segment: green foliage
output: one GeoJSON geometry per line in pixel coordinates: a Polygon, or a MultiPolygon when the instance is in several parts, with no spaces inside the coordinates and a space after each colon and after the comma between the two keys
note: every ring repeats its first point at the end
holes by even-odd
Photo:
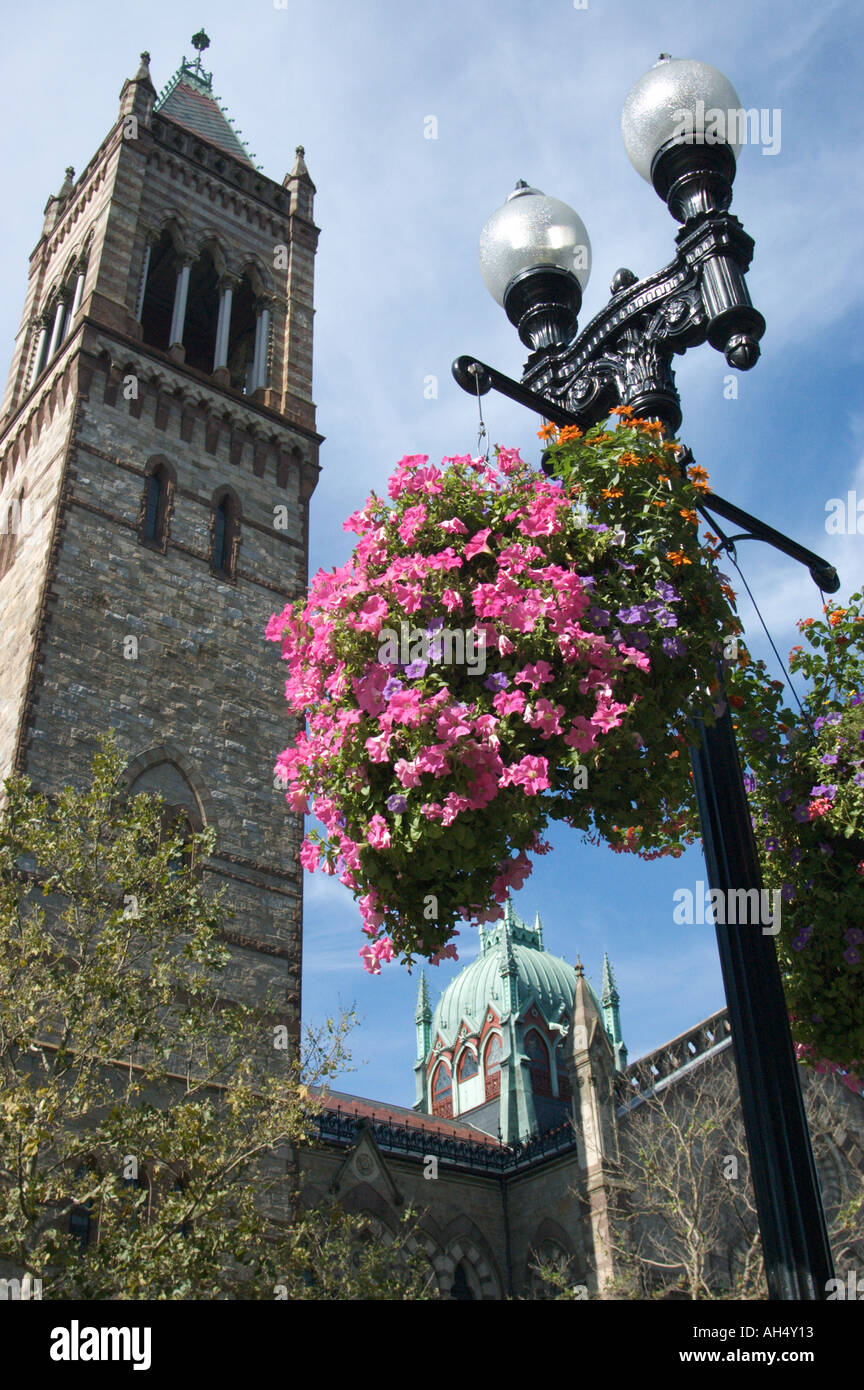
{"type": "Polygon", "coordinates": [[[826,605],[823,620],[805,619],[799,625],[810,650],[797,646],[790,655],[790,667],[811,682],[800,714],[782,706],[782,682],[769,680],[764,663],[750,661],[745,652],[729,680],[730,698],[747,767],[746,781],[766,887],[783,890],[782,917],[777,943],[799,1056],[820,1070],[843,1068],[849,1087],[860,1091],[864,1085],[864,880],[864,618],[861,593],[852,595],[847,608],[826,605]]]}
{"type": "Polygon", "coordinates": [[[306,1041],[305,1050],[274,1048],[272,1000],[254,1007],[230,1001],[228,950],[220,934],[225,904],[205,886],[197,866],[214,847],[210,831],[188,838],[150,795],[128,798],[122,791],[123,759],[108,739],[93,761],[91,783],[84,791],[67,788],[51,800],[35,792],[27,779],[10,779],[0,826],[0,1264],[41,1279],[50,1299],[273,1299],[281,1283],[292,1297],[310,1297],[308,1274],[311,1259],[322,1296],[395,1298],[421,1295],[426,1273],[376,1241],[356,1260],[364,1224],[356,1218],[298,1215],[296,1154],[312,1137],[319,1087],[345,1065],[346,1017],[306,1041]]]}

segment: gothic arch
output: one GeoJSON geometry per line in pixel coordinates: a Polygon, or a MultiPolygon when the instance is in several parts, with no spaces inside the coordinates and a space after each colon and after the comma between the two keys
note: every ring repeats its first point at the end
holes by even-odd
{"type": "Polygon", "coordinates": [[[442,1239],[443,1250],[437,1253],[433,1262],[441,1294],[445,1297],[450,1295],[457,1269],[461,1265],[466,1274],[469,1287],[478,1301],[498,1300],[502,1299],[502,1286],[491,1251],[478,1227],[465,1215],[456,1218],[447,1228],[442,1239]]]}
{"type": "Polygon", "coordinates": [[[229,273],[229,269],[224,250],[218,234],[212,229],[200,233],[191,244],[190,254],[193,259],[197,260],[206,252],[211,257],[218,276],[221,277],[229,273]]]}
{"type": "Polygon", "coordinates": [[[128,763],[124,776],[127,791],[131,794],[141,791],[159,792],[170,805],[180,807],[188,816],[193,829],[197,831],[207,826],[218,828],[215,804],[206,789],[201,785],[197,770],[188,758],[172,743],[164,743],[138,754],[128,763]]]}
{"type": "Polygon", "coordinates": [[[245,259],[238,272],[238,280],[247,277],[257,299],[267,298],[274,292],[271,279],[266,269],[258,257],[251,255],[245,259]]]}
{"type": "Polygon", "coordinates": [[[143,487],[137,520],[137,530],[140,543],[165,553],[169,536],[176,488],[176,470],[167,458],[162,454],[150,456],[145,465],[143,487]]]}

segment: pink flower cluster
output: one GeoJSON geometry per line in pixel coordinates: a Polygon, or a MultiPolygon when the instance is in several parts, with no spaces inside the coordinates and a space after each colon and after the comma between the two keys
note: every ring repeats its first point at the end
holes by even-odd
{"type": "MultiPolygon", "coordinates": [[[[645,653],[600,628],[590,615],[593,580],[573,571],[571,555],[586,541],[565,490],[529,469],[515,450],[500,450],[498,469],[470,456],[444,460],[439,470],[424,455],[403,458],[387,483],[393,508],[373,495],[344,524],[360,538],[347,564],[313,576],[307,600],[288,606],[268,623],[266,637],[280,643],[289,669],[285,699],[302,728],[275,762],[292,812],[308,812],[310,797],[327,839],[311,832],[300,851],[303,867],[336,874],[356,895],[369,941],[360,952],[366,969],[376,974],[394,952],[422,948],[434,959],[445,958],[458,919],[494,920],[532,869],[528,851],[541,852],[547,795],[567,799],[571,768],[620,726],[633,705],[632,678],[651,666],[645,653]],[[451,620],[484,641],[490,669],[479,675],[465,665],[382,661],[381,629],[398,630],[403,621],[430,634],[451,620]],[[430,917],[428,899],[437,902],[437,916],[430,917]],[[628,680],[631,693],[615,698],[628,680]]],[[[603,538],[591,542],[602,553],[603,538]]]]}

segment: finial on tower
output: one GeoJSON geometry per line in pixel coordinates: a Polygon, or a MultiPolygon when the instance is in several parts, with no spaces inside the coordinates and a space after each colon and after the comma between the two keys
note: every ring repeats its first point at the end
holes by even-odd
{"type": "Polygon", "coordinates": [[[575,971],[577,978],[584,978],[584,967],[580,957],[577,955],[575,966],[575,971]]]}
{"type": "Polygon", "coordinates": [[[151,80],[149,65],[152,57],[148,51],[143,51],[140,55],[140,65],[138,70],[135,75],[134,81],[151,80]]]}

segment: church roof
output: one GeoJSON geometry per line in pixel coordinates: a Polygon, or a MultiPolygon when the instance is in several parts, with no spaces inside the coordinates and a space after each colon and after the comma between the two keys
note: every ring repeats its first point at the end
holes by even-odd
{"type": "MultiPolygon", "coordinates": [[[[434,1012],[431,1034],[432,1042],[440,1035],[447,1046],[453,1043],[463,1020],[479,1029],[491,1005],[502,1019],[513,1013],[517,1018],[531,1001],[536,1002],[547,1021],[557,1022],[564,1013],[569,1018],[575,997],[576,979],[574,967],[544,949],[539,916],[532,927],[520,922],[508,900],[503,920],[486,929],[480,928],[481,954],[452,980],[443,993],[434,1012]]],[[[590,990],[600,1012],[599,1002],[590,990]]]]}
{"type": "Polygon", "coordinates": [[[254,165],[247,149],[212,91],[212,75],[202,68],[200,54],[195,62],[188,62],[184,56],[179,68],[159,97],[155,108],[162,115],[182,126],[205,141],[251,167],[254,165]]]}

